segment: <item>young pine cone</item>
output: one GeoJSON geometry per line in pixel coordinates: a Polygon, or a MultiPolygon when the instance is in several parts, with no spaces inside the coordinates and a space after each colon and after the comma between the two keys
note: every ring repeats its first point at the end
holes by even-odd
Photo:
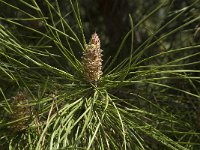
{"type": "Polygon", "coordinates": [[[14,96],[12,100],[11,107],[13,112],[9,118],[10,118],[10,122],[11,121],[21,120],[13,124],[12,125],[11,127],[12,131],[17,132],[21,131],[27,128],[28,119],[30,116],[31,115],[30,108],[31,107],[27,106],[28,102],[27,103],[27,98],[26,94],[22,92],[18,92],[15,97],[14,96]],[[25,117],[27,118],[24,118],[25,117]]]}
{"type": "Polygon", "coordinates": [[[94,82],[96,83],[100,78],[102,74],[102,53],[101,55],[102,51],[100,48],[100,40],[97,34],[95,33],[94,33],[89,43],[86,47],[85,51],[83,53],[82,59],[82,63],[84,71],[84,76],[87,81],[91,83],[94,82]]]}

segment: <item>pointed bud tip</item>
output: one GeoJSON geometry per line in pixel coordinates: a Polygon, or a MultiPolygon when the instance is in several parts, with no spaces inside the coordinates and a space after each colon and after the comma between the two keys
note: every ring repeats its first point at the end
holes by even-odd
{"type": "Polygon", "coordinates": [[[96,32],[94,34],[93,32],[90,42],[90,44],[99,45],[100,48],[100,40],[96,32]]]}

